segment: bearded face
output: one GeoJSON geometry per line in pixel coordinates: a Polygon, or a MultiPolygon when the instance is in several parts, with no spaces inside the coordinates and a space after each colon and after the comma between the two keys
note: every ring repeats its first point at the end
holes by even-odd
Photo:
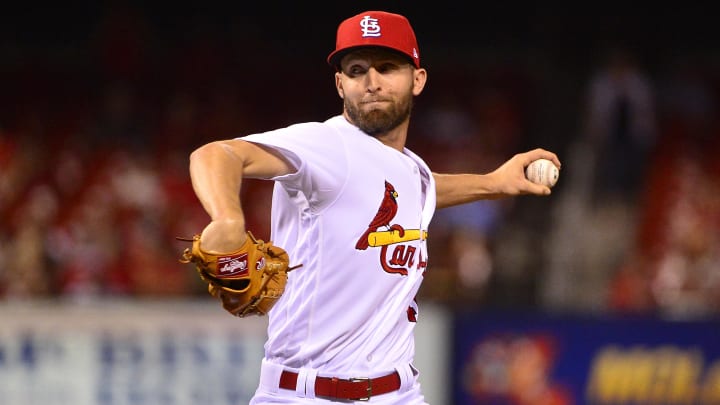
{"type": "Polygon", "coordinates": [[[357,100],[344,99],[344,106],[347,114],[355,125],[368,135],[375,136],[383,134],[397,127],[408,119],[412,110],[413,102],[412,94],[409,90],[403,97],[397,100],[391,99],[383,99],[379,102],[373,98],[357,100]]]}
{"type": "Polygon", "coordinates": [[[345,114],[352,123],[369,135],[378,137],[396,128],[408,120],[412,109],[415,86],[415,70],[405,56],[401,55],[396,52],[380,48],[363,48],[349,53],[343,57],[341,65],[341,73],[336,73],[336,79],[340,94],[343,99],[345,114]]]}

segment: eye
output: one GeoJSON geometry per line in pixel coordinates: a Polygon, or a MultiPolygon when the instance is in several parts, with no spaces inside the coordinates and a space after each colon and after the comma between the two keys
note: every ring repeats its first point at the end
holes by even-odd
{"type": "Polygon", "coordinates": [[[347,67],[345,70],[345,74],[349,76],[350,77],[356,77],[360,75],[364,74],[368,71],[365,67],[355,64],[357,65],[352,65],[347,67]]]}
{"type": "Polygon", "coordinates": [[[382,73],[386,73],[391,72],[398,69],[399,68],[397,64],[389,62],[379,64],[376,68],[378,72],[382,73]]]}

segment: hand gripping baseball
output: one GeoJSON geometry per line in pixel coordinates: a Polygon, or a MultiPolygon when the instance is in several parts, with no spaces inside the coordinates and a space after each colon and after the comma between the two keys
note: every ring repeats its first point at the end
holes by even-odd
{"type": "Polygon", "coordinates": [[[245,317],[251,315],[266,315],[282,295],[287,281],[287,272],[302,266],[289,267],[289,257],[285,250],[268,242],[256,239],[251,232],[247,231],[248,238],[238,250],[223,254],[209,252],[202,249],[199,235],[195,235],[192,239],[182,238],[177,239],[192,242],[192,247],[185,249],[180,259],[180,263],[193,263],[201,279],[208,283],[208,290],[211,295],[220,299],[225,310],[238,317],[245,317]]]}

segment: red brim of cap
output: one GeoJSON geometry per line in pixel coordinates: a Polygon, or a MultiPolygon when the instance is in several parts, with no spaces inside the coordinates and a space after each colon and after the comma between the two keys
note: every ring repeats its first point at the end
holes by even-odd
{"type": "Polygon", "coordinates": [[[387,50],[407,59],[408,62],[418,68],[420,67],[419,60],[411,57],[403,52],[399,51],[396,49],[390,47],[375,45],[360,45],[333,51],[327,58],[327,63],[331,66],[335,68],[339,68],[342,58],[349,53],[355,50],[366,48],[378,48],[387,50]]]}

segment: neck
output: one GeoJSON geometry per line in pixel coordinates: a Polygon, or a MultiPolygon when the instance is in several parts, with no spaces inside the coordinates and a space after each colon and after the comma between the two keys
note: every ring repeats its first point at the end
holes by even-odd
{"type": "MultiPolygon", "coordinates": [[[[372,136],[387,146],[402,152],[405,146],[407,138],[407,133],[409,125],[409,120],[407,119],[399,125],[392,129],[385,132],[373,135],[367,135],[372,136]]],[[[347,121],[356,126],[357,126],[345,111],[343,115],[347,121]]]]}
{"type": "Polygon", "coordinates": [[[401,152],[402,152],[405,146],[406,141],[407,137],[407,126],[405,125],[400,126],[386,133],[380,134],[374,137],[384,144],[401,152]]]}

